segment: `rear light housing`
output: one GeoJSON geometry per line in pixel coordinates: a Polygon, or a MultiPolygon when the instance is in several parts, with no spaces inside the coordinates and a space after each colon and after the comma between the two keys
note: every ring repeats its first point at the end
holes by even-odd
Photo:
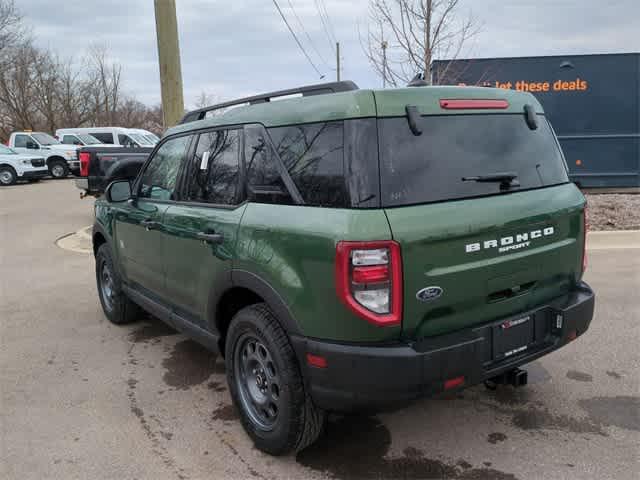
{"type": "Polygon", "coordinates": [[[588,265],[587,250],[586,251],[587,234],[589,226],[588,219],[588,209],[586,204],[583,211],[583,218],[582,216],[583,224],[583,240],[582,263],[582,272],[584,273],[586,270],[588,265]]]}
{"type": "Polygon", "coordinates": [[[449,110],[468,109],[505,109],[509,107],[509,104],[507,100],[499,99],[440,99],[440,108],[449,110]]]}
{"type": "Polygon", "coordinates": [[[90,153],[82,152],[80,154],[79,152],[80,168],[80,176],[85,177],[89,177],[89,173],[90,153]]]}
{"type": "Polygon", "coordinates": [[[348,308],[361,318],[377,326],[396,326],[401,324],[402,314],[402,297],[403,293],[402,278],[402,263],[400,245],[393,241],[353,242],[342,241],[337,244],[336,251],[336,289],[338,297],[348,308]]]}

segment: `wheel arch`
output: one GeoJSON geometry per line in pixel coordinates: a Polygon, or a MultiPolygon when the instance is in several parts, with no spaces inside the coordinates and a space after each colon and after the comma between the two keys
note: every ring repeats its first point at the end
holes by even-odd
{"type": "Polygon", "coordinates": [[[63,162],[66,166],[67,162],[64,157],[56,155],[54,155],[49,157],[48,157],[46,161],[47,166],[54,162],[63,162]]]}
{"type": "Polygon", "coordinates": [[[225,353],[224,345],[229,325],[234,315],[243,308],[259,303],[264,303],[271,309],[284,330],[289,335],[300,335],[300,328],[285,301],[275,289],[265,280],[253,273],[241,270],[233,270],[231,273],[230,284],[227,289],[220,293],[215,300],[209,302],[210,307],[209,318],[213,318],[215,323],[214,327],[220,336],[220,352],[225,353]]]}

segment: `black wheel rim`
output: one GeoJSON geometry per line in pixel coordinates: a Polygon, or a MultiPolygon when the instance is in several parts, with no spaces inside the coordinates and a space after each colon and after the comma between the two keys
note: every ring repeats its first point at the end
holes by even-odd
{"type": "Polygon", "coordinates": [[[13,180],[13,176],[11,172],[7,170],[2,170],[4,171],[0,171],[0,183],[7,185],[11,184],[13,180]]]}
{"type": "Polygon", "coordinates": [[[271,431],[276,424],[279,416],[281,388],[280,378],[271,354],[262,341],[250,334],[245,334],[236,343],[234,354],[234,368],[235,380],[241,403],[244,410],[256,426],[265,431],[271,431]]]}
{"type": "Polygon", "coordinates": [[[112,311],[114,303],[114,287],[113,276],[110,267],[104,260],[101,265],[100,272],[100,291],[105,307],[108,311],[112,311]]]}
{"type": "Polygon", "coordinates": [[[62,165],[58,164],[57,164],[53,166],[51,170],[53,176],[57,178],[64,176],[64,168],[62,165]]]}

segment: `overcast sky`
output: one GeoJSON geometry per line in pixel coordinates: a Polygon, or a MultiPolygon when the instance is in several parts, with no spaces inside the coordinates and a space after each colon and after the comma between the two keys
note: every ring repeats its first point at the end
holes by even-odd
{"type": "MultiPolygon", "coordinates": [[[[176,0],[186,104],[191,106],[201,91],[224,99],[317,82],[318,76],[299,50],[271,0],[176,0]]],[[[626,52],[640,52],[640,0],[461,0],[461,14],[466,15],[470,10],[482,25],[482,30],[465,54],[475,57],[518,56],[561,54],[626,52]]],[[[113,57],[122,64],[125,89],[145,103],[158,103],[160,98],[153,0],[16,0],[19,7],[38,44],[65,56],[82,57],[91,41],[107,45],[113,57]]],[[[342,45],[343,78],[352,79],[362,87],[376,87],[381,84],[368,65],[359,43],[358,28],[366,29],[366,12],[368,0],[323,0],[335,35],[342,45]]],[[[335,55],[316,8],[320,0],[278,0],[279,4],[319,69],[331,80],[335,77],[335,55]],[[312,40],[311,46],[292,12],[290,2],[312,40]]]]}

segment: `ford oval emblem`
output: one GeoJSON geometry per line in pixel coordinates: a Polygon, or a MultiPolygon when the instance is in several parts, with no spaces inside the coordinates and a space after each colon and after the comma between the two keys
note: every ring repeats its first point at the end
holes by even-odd
{"type": "Polygon", "coordinates": [[[438,286],[427,287],[422,289],[416,293],[416,297],[419,301],[424,302],[429,302],[435,300],[440,297],[443,293],[443,289],[438,286]]]}

